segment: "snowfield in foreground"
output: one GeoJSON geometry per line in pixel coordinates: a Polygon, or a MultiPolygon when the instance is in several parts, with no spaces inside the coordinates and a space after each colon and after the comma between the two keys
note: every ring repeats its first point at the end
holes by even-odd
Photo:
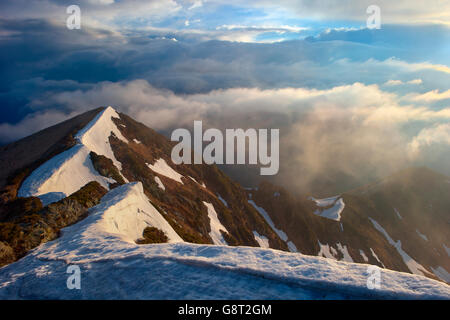
{"type": "Polygon", "coordinates": [[[110,191],[100,204],[90,210],[90,215],[82,221],[63,230],[60,238],[40,246],[18,261],[0,269],[0,299],[300,299],[354,299],[367,298],[384,299],[388,298],[401,299],[450,299],[450,286],[421,276],[381,269],[381,288],[373,290],[367,288],[367,265],[336,261],[329,259],[262,248],[198,245],[181,242],[168,244],[138,245],[131,241],[137,235],[134,226],[142,228],[143,224],[159,226],[169,233],[171,241],[180,241],[168,224],[164,223],[141,195],[139,183],[130,183],[110,191]],[[66,268],[71,265],[77,265],[81,271],[81,289],[69,290],[66,285],[69,275],[66,268]],[[119,220],[126,217],[127,222],[119,220]]]}

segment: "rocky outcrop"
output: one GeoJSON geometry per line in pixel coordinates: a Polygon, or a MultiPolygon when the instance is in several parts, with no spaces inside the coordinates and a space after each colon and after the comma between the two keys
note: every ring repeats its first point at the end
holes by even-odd
{"type": "Polygon", "coordinates": [[[143,232],[143,238],[137,240],[136,243],[141,244],[161,243],[165,243],[168,242],[168,238],[165,233],[161,230],[155,227],[146,227],[143,232]]]}
{"type": "Polygon", "coordinates": [[[15,257],[14,250],[7,244],[1,241],[0,242],[0,266],[8,264],[15,261],[16,260],[15,257]]]}
{"type": "Polygon", "coordinates": [[[23,204],[35,203],[35,198],[21,198],[14,200],[19,203],[13,206],[15,208],[22,208],[23,212],[18,212],[14,215],[9,215],[8,221],[0,222],[0,241],[3,246],[1,250],[0,261],[0,265],[10,263],[24,256],[27,252],[43,243],[53,240],[59,236],[60,229],[75,223],[86,217],[89,208],[96,205],[107,191],[97,182],[90,182],[78,191],[68,197],[47,206],[40,210],[36,210],[40,206],[25,205],[23,204]]]}

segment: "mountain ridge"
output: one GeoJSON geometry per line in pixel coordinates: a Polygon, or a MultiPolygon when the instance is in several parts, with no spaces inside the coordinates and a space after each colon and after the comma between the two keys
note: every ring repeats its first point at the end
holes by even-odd
{"type": "MultiPolygon", "coordinates": [[[[143,201],[136,209],[138,216],[153,212],[148,220],[139,220],[140,231],[133,230],[132,244],[172,241],[176,237],[187,243],[259,247],[296,252],[350,262],[378,265],[383,268],[413,273],[448,282],[448,248],[450,243],[444,226],[431,234],[428,229],[413,230],[415,225],[428,225],[417,217],[415,211],[405,216],[408,223],[400,226],[394,218],[401,220],[396,208],[391,208],[391,217],[386,221],[383,213],[395,200],[388,194],[374,192],[369,194],[354,190],[332,198],[320,199],[295,197],[282,188],[265,183],[255,190],[246,190],[228,177],[214,165],[172,165],[170,157],[173,142],[130,117],[109,107],[95,109],[79,116],[75,124],[67,125],[67,136],[61,139],[71,142],[54,149],[56,154],[43,153],[28,170],[13,174],[9,179],[12,183],[3,187],[0,208],[0,263],[7,264],[23,257],[28,250],[58,238],[61,228],[80,223],[99,203],[104,194],[114,194],[116,189],[138,183],[143,201]],[[76,196],[84,188],[92,188],[100,196],[87,204],[85,197],[76,196]],[[437,254],[417,254],[419,250],[436,251],[437,244],[442,245],[437,254]],[[167,237],[145,238],[152,230],[167,237]],[[417,250],[411,250],[415,243],[425,242],[424,237],[433,245],[420,244],[417,250]],[[62,213],[67,209],[73,210],[70,216],[62,213]],[[415,264],[408,264],[404,257],[409,257],[415,264]],[[34,224],[43,230],[36,234],[34,224]],[[56,223],[54,216],[61,216],[62,220],[56,223]],[[162,224],[154,221],[167,221],[162,224]]],[[[434,215],[439,223],[446,219],[447,201],[437,198],[441,210],[434,215]]],[[[15,149],[7,148],[0,152],[0,159],[10,157],[15,149]]],[[[448,182],[439,193],[442,199],[450,191],[448,182]]],[[[420,191],[414,189],[402,198],[405,202],[420,191]]],[[[123,223],[128,229],[129,220],[116,221],[116,228],[123,223]]],[[[21,140],[18,144],[23,145],[33,140],[33,136],[21,140]]],[[[438,175],[439,179],[430,179],[439,181],[447,177],[438,175]]],[[[402,213],[408,208],[398,206],[402,213]]],[[[436,182],[432,187],[441,186],[436,182]]]]}
{"type": "Polygon", "coordinates": [[[145,219],[136,208],[141,206],[135,197],[139,192],[143,196],[141,183],[128,183],[116,188],[108,193],[97,206],[92,208],[87,218],[63,230],[60,238],[42,245],[18,262],[0,269],[0,294],[2,299],[101,299],[391,299],[448,299],[450,295],[450,286],[427,278],[379,268],[383,285],[378,289],[372,290],[367,287],[368,272],[366,265],[344,262],[263,248],[192,244],[184,242],[150,245],[137,245],[131,241],[134,231],[121,224],[130,219],[145,219]],[[78,268],[81,274],[79,290],[68,290],[65,285],[69,266],[78,268]],[[110,219],[114,219],[122,225],[118,226],[110,219]]]}

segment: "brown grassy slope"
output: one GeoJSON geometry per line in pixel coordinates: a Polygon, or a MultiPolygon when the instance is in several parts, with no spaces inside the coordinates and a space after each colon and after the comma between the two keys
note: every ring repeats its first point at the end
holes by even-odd
{"type": "MultiPolygon", "coordinates": [[[[276,226],[284,230],[302,253],[316,255],[319,251],[318,241],[337,249],[337,244],[346,245],[354,262],[365,262],[359,251],[362,250],[369,259],[369,263],[381,265],[370,253],[371,247],[387,268],[399,271],[409,272],[409,269],[396,249],[386,239],[384,235],[375,229],[369,217],[378,222],[386,231],[394,241],[400,240],[403,250],[426,268],[431,278],[436,278],[431,273],[433,268],[440,266],[450,272],[450,260],[442,244],[450,245],[449,221],[450,217],[450,178],[436,173],[426,168],[410,168],[379,182],[350,192],[343,195],[345,206],[340,223],[314,214],[316,207],[313,201],[308,200],[304,197],[293,197],[285,190],[267,183],[261,184],[258,190],[251,192],[256,203],[266,209],[271,216],[276,226]],[[427,236],[428,241],[419,236],[416,229],[427,236]],[[394,208],[400,212],[402,219],[398,218],[394,208]],[[274,198],[274,192],[279,192],[280,196],[274,198]]],[[[338,253],[337,258],[342,258],[342,254],[338,253]]]]}
{"type": "Polygon", "coordinates": [[[376,184],[351,192],[373,206],[375,210],[372,217],[379,223],[394,240],[401,240],[403,249],[417,261],[425,266],[435,267],[440,266],[450,272],[450,259],[443,246],[445,244],[448,248],[450,244],[450,178],[444,175],[439,174],[427,168],[410,168],[402,171],[376,184]],[[393,208],[397,209],[402,218],[400,219],[393,208]],[[419,233],[425,235],[427,239],[421,237],[419,233]]]}
{"type": "Polygon", "coordinates": [[[256,210],[249,204],[245,190],[239,185],[230,179],[215,166],[201,165],[174,165],[170,158],[171,151],[174,144],[166,138],[153,130],[125,115],[120,113],[121,120],[115,121],[123,135],[131,142],[127,144],[114,137],[109,138],[116,158],[122,163],[122,172],[129,181],[142,181],[146,193],[151,201],[160,211],[180,236],[187,241],[201,243],[211,243],[212,241],[209,235],[210,225],[206,207],[203,201],[212,203],[222,224],[226,227],[229,233],[224,236],[230,245],[241,245],[258,246],[253,234],[254,230],[263,235],[267,236],[272,247],[287,250],[286,244],[274,233],[256,210]],[[150,170],[146,163],[152,164],[160,158],[164,159],[174,170],[183,175],[182,184],[150,170]],[[164,191],[160,189],[155,181],[155,176],[159,177],[166,189],[164,191]],[[218,193],[227,201],[228,207],[223,204],[218,198],[218,193]],[[133,138],[139,140],[140,144],[133,142],[133,138]],[[206,184],[206,188],[200,184],[206,184]]]}

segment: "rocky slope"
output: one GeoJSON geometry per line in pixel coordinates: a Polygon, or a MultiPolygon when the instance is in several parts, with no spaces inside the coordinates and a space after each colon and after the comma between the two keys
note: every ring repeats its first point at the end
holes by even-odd
{"type": "Polygon", "coordinates": [[[312,197],[294,197],[285,190],[267,183],[262,185],[256,190],[249,191],[252,199],[268,213],[278,228],[283,229],[301,253],[322,256],[332,259],[374,264],[389,269],[423,275],[450,283],[450,228],[450,178],[425,168],[410,168],[381,181],[337,196],[324,199],[316,199],[312,197]]]}

